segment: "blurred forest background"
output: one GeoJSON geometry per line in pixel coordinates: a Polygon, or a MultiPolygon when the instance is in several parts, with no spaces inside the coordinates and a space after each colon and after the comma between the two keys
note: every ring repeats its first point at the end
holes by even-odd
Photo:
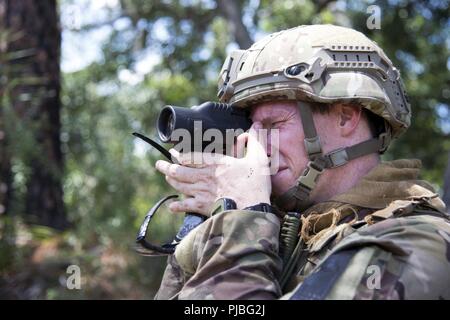
{"type": "MultiPolygon", "coordinates": [[[[329,23],[356,28],[378,42],[402,72],[413,107],[413,124],[409,132],[391,147],[385,158],[420,158],[424,165],[423,178],[430,181],[450,203],[450,171],[448,167],[450,146],[449,1],[404,1],[400,0],[358,1],[179,0],[0,0],[0,298],[43,299],[151,299],[160,282],[166,259],[142,257],[133,252],[133,241],[147,209],[162,196],[171,193],[163,178],[152,167],[159,156],[130,134],[135,131],[154,136],[155,117],[162,106],[169,104],[188,106],[215,99],[217,75],[228,52],[238,48],[248,48],[252,42],[272,32],[304,24],[329,23]],[[66,289],[67,267],[74,264],[81,268],[81,290],[66,289]],[[366,22],[372,12],[367,12],[370,4],[381,8],[381,29],[368,30],[366,22]]],[[[179,221],[165,211],[151,230],[160,241],[171,237],[179,221]]]]}

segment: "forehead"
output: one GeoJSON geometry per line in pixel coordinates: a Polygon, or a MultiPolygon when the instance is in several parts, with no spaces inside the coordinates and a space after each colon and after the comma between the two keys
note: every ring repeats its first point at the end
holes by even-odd
{"type": "Polygon", "coordinates": [[[275,118],[289,114],[293,114],[298,113],[298,107],[296,101],[283,100],[281,101],[271,101],[258,103],[251,107],[251,116],[254,121],[260,121],[264,119],[270,119],[275,118]]]}

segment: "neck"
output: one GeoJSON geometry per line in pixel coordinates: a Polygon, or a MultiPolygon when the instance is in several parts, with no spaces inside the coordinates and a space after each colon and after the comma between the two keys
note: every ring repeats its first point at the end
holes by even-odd
{"type": "Polygon", "coordinates": [[[319,179],[316,187],[311,194],[311,198],[315,204],[317,203],[329,200],[335,196],[346,192],[353,187],[367,174],[380,163],[380,158],[378,154],[370,154],[353,160],[341,167],[325,170],[321,177],[319,179]]]}

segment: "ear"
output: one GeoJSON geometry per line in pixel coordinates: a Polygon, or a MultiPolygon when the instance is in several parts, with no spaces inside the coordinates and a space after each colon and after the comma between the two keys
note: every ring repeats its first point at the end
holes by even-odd
{"type": "Polygon", "coordinates": [[[343,104],[339,104],[334,106],[334,110],[336,111],[337,115],[338,126],[340,134],[343,137],[349,136],[353,134],[358,126],[361,120],[362,114],[362,109],[358,106],[343,104]]]}

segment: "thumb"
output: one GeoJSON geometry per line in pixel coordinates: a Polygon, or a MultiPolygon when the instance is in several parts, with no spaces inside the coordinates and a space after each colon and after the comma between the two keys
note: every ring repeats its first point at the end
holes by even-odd
{"type": "Polygon", "coordinates": [[[255,122],[250,129],[248,137],[247,146],[247,156],[261,159],[267,157],[267,130],[265,130],[260,122],[255,122]]]}
{"type": "Polygon", "coordinates": [[[237,158],[243,158],[245,154],[245,149],[248,138],[249,133],[248,132],[244,132],[246,133],[241,134],[237,137],[236,142],[234,146],[234,152],[233,156],[237,158]]]}

